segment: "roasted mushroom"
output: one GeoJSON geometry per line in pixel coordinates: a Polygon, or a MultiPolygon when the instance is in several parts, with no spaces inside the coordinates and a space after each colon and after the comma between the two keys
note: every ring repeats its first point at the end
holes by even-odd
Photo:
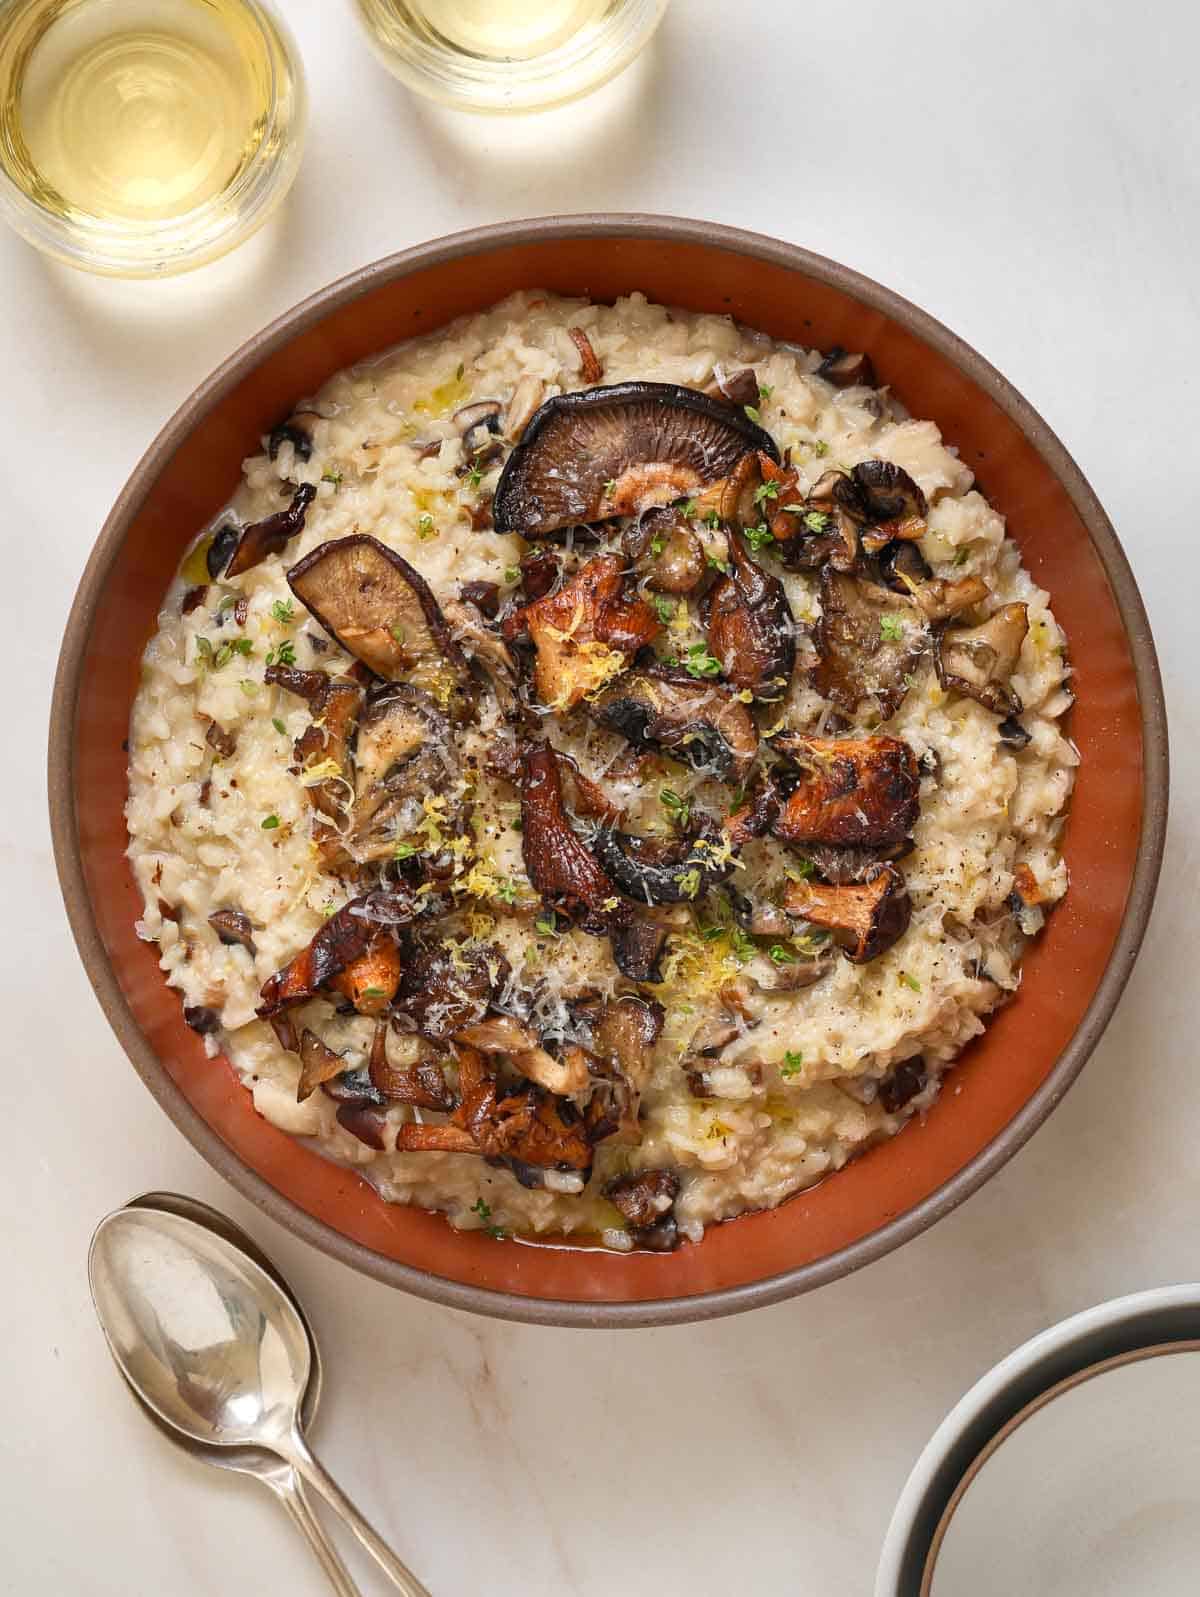
{"type": "Polygon", "coordinates": [[[883,735],[859,739],[817,737],[786,731],[773,740],[772,747],[800,768],[803,778],[782,808],[774,824],[774,834],[787,842],[878,848],[898,844],[911,833],[918,815],[920,774],[912,749],[903,741],[883,735]]]}
{"type": "Polygon", "coordinates": [[[345,997],[360,1014],[375,1015],[386,1009],[394,997],[400,982],[401,972],[400,954],[394,939],[385,931],[377,930],[362,954],[328,979],[327,988],[345,997]]]}
{"type": "Polygon", "coordinates": [[[667,507],[653,509],[629,524],[623,539],[623,546],[648,588],[654,592],[677,595],[695,592],[708,573],[707,560],[700,542],[679,510],[667,507]]]}
{"type": "Polygon", "coordinates": [[[653,905],[687,902],[702,899],[712,887],[727,876],[735,864],[731,851],[716,843],[713,836],[697,831],[683,838],[639,835],[601,827],[592,839],[592,848],[611,880],[631,901],[653,905]]]}
{"type": "Polygon", "coordinates": [[[481,580],[464,583],[460,585],[460,596],[463,602],[473,605],[486,619],[494,621],[498,617],[500,606],[500,586],[494,582],[481,580]]]}
{"type": "Polygon", "coordinates": [[[419,666],[435,691],[442,677],[451,682],[465,678],[468,666],[425,579],[403,558],[371,536],[358,534],[321,544],[288,572],[289,587],[324,629],[373,672],[385,678],[411,677],[419,666]]]}
{"type": "Polygon", "coordinates": [[[820,589],[822,613],[814,634],[819,659],[811,678],[816,691],[851,714],[865,698],[875,697],[884,720],[891,717],[902,703],[915,665],[929,645],[930,637],[927,621],[915,603],[878,586],[826,568],[822,571],[820,589]]]}
{"type": "Polygon", "coordinates": [[[840,345],[835,344],[828,352],[817,369],[817,375],[839,389],[855,386],[876,387],[876,377],[870,356],[862,352],[848,352],[840,345]]]}
{"type": "Polygon", "coordinates": [[[1009,718],[1020,714],[1022,705],[1009,680],[1017,665],[1028,628],[1027,606],[1022,603],[1005,604],[979,626],[968,629],[949,629],[940,635],[935,652],[935,662],[940,683],[947,691],[956,691],[972,698],[994,713],[1009,718]]]}
{"type": "Polygon", "coordinates": [[[205,564],[209,577],[215,581],[221,576],[238,544],[241,535],[240,530],[235,524],[227,522],[221,525],[212,536],[205,557],[205,564]]]}
{"type": "Polygon", "coordinates": [[[236,751],[237,743],[236,735],[224,729],[214,720],[210,725],[206,734],[206,742],[221,759],[230,759],[236,751]]]}
{"type": "Polygon", "coordinates": [[[740,411],[693,390],[670,384],[633,382],[558,395],[546,401],[532,418],[504,468],[494,499],[496,531],[538,539],[572,526],[639,512],[684,497],[726,476],[746,450],[761,449],[776,461],[779,455],[772,438],[740,411]]]}
{"type": "Polygon", "coordinates": [[[461,435],[464,459],[462,471],[478,470],[493,464],[504,453],[501,438],[503,407],[499,401],[483,400],[464,406],[454,413],[452,420],[461,435]]]}
{"type": "Polygon", "coordinates": [[[693,679],[685,673],[658,666],[626,673],[590,706],[595,719],[626,737],[636,747],[660,748],[699,770],[710,770],[722,778],[740,784],[751,767],[758,747],[758,732],[749,709],[727,685],[693,679]]]}
{"type": "Polygon", "coordinates": [[[926,498],[920,488],[905,470],[892,462],[879,459],[870,459],[854,466],[851,473],[868,520],[876,524],[908,524],[923,521],[928,509],[926,498]]]}
{"type": "Polygon", "coordinates": [[[244,528],[225,572],[226,579],[238,576],[279,552],[303,529],[308,508],[316,496],[316,489],[310,484],[302,484],[296,489],[289,507],[244,528]]]}
{"type": "Polygon", "coordinates": [[[784,901],[787,911],[818,927],[828,929],[845,957],[853,963],[868,963],[891,947],[909,926],[911,905],[903,875],[889,864],[880,864],[862,883],[837,886],[821,884],[812,880],[788,881],[784,901]]]}
{"type": "Polygon", "coordinates": [[[592,385],[600,383],[603,377],[603,369],[589,338],[585,330],[579,327],[571,327],[566,329],[580,356],[580,376],[584,384],[592,385]]]}
{"type": "Polygon", "coordinates": [[[227,946],[236,945],[244,947],[253,957],[257,952],[253,936],[253,928],[249,918],[243,911],[232,909],[224,909],[211,913],[208,918],[209,925],[213,928],[222,944],[227,946]]]}
{"type": "Polygon", "coordinates": [[[373,1038],[368,1069],[368,1082],[375,1095],[387,1102],[405,1103],[416,1107],[442,1111],[451,1110],[453,1103],[442,1067],[436,1060],[428,1056],[427,1046],[422,1039],[410,1036],[402,1039],[408,1055],[405,1063],[399,1064],[390,1057],[388,1046],[389,1024],[384,1020],[378,1020],[373,1038]]]}
{"type": "Polygon", "coordinates": [[[679,1178],[668,1169],[641,1171],[614,1179],[605,1187],[605,1194],[624,1217],[635,1245],[653,1251],[670,1251],[679,1245],[679,1235],[673,1209],[680,1190],[679,1178]]]}
{"type": "Polygon", "coordinates": [[[657,983],[662,979],[659,967],[659,962],[667,937],[666,928],[630,911],[623,910],[610,916],[609,933],[614,962],[619,972],[633,982],[657,983]]]}
{"type": "MultiPolygon", "coordinates": [[[[312,701],[313,721],[293,746],[294,757],[301,768],[300,778],[314,807],[331,819],[339,819],[347,811],[353,790],[350,747],[364,694],[362,686],[350,677],[326,678],[326,685],[312,701]]],[[[271,680],[272,666],[265,675],[271,680]]]]}
{"type": "Polygon", "coordinates": [[[305,1101],[319,1085],[338,1076],[346,1070],[346,1060],[327,1046],[311,1029],[304,1028],[299,1043],[300,1070],[296,1095],[298,1103],[305,1101]]]}
{"type": "Polygon", "coordinates": [[[906,1060],[895,1066],[892,1071],[879,1082],[877,1097],[881,1106],[889,1115],[898,1113],[927,1086],[928,1080],[923,1059],[919,1056],[913,1059],[906,1060]]]}
{"type": "Polygon", "coordinates": [[[345,846],[352,858],[362,863],[393,857],[397,846],[416,832],[426,819],[425,800],[440,798],[439,824],[450,830],[457,828],[462,808],[455,789],[459,758],[447,721],[427,694],[406,684],[390,684],[369,696],[360,719],[356,749],[354,799],[345,846]]]}
{"type": "MultiPolygon", "coordinates": [[[[518,666],[502,636],[473,613],[473,607],[451,601],[445,606],[444,614],[456,641],[462,649],[478,681],[491,689],[500,713],[509,719],[520,719],[523,711],[518,688],[518,666]]],[[[495,585],[479,584],[467,586],[491,587],[495,585]]]]}
{"type": "Polygon", "coordinates": [[[1010,716],[1001,722],[997,730],[998,741],[1005,747],[1015,752],[1027,747],[1032,740],[1031,734],[1015,716],[1010,716]]]}
{"type": "Polygon", "coordinates": [[[858,564],[860,532],[865,516],[854,480],[843,471],[830,470],[824,473],[806,496],[789,504],[782,502],[775,522],[791,523],[774,528],[777,540],[785,540],[783,555],[785,563],[792,569],[815,570],[829,564],[838,572],[851,572],[858,564]]]}
{"type": "Polygon", "coordinates": [[[560,1096],[578,1095],[587,1089],[590,1079],[585,1057],[578,1048],[557,1059],[543,1048],[537,1036],[518,1020],[508,1015],[496,1015],[470,1024],[455,1034],[455,1039],[485,1055],[501,1055],[507,1057],[518,1072],[541,1087],[560,1096]]]}
{"type": "Polygon", "coordinates": [[[418,947],[406,962],[394,1008],[408,1016],[422,1034],[438,1044],[448,1044],[455,1034],[483,1019],[494,997],[509,979],[509,966],[497,947],[450,947],[438,942],[418,947]]]}
{"type": "Polygon", "coordinates": [[[312,456],[312,438],[308,431],[295,421],[290,419],[279,424],[270,431],[267,441],[267,451],[269,459],[273,462],[285,444],[291,444],[295,460],[306,463],[312,456]]]}
{"type": "Polygon", "coordinates": [[[420,901],[397,889],[370,892],[354,899],[326,921],[308,945],[262,987],[258,1016],[267,1019],[282,1009],[309,999],[343,972],[374,950],[381,926],[400,926],[414,919],[424,907],[420,901]]]}
{"type": "Polygon", "coordinates": [[[653,1050],[662,1030],[665,1013],[660,1005],[628,994],[605,1004],[593,1028],[591,1045],[602,1065],[607,1066],[611,1088],[611,1100],[607,1107],[612,1119],[612,1133],[625,1143],[640,1140],[639,1111],[641,1095],[649,1079],[653,1063],[653,1050]]]}
{"type": "Polygon", "coordinates": [[[552,594],[528,604],[507,620],[504,631],[511,638],[527,630],[537,649],[534,677],[538,697],[544,705],[562,714],[590,694],[599,692],[610,679],[626,667],[637,652],[657,635],[662,627],[650,607],[631,591],[622,558],[610,553],[588,561],[572,579],[552,594]]]}
{"type": "Polygon", "coordinates": [[[743,368],[728,373],[718,363],[714,368],[712,380],[700,391],[714,400],[723,401],[741,411],[747,405],[756,406],[760,399],[760,388],[757,374],[753,368],[743,368]]]}
{"type": "Polygon", "coordinates": [[[748,690],[756,699],[775,700],[784,697],[790,685],[796,657],[796,626],[782,583],[762,569],[750,556],[740,533],[730,530],[728,537],[731,572],[719,578],[705,597],[702,614],[709,647],[730,682],[740,690],[748,690]]]}

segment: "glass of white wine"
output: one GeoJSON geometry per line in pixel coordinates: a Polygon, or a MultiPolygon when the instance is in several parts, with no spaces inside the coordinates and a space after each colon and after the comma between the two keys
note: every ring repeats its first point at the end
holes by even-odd
{"type": "Polygon", "coordinates": [[[398,78],[416,91],[459,108],[485,112],[540,110],[569,101],[599,86],[629,65],[649,40],[667,8],[668,0],[355,0],[377,55],[398,78]]]}
{"type": "Polygon", "coordinates": [[[72,265],[113,276],[152,277],[188,270],[228,251],[262,224],[291,185],[299,162],[308,108],[303,70],[292,39],[276,14],[260,0],[0,0],[0,213],[33,244],[72,265]]]}

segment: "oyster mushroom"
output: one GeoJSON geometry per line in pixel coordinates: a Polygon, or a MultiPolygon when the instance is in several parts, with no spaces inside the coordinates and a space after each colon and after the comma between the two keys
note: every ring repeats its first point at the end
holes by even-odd
{"type": "Polygon", "coordinates": [[[685,496],[726,476],[745,451],[758,448],[778,460],[775,442],[742,411],[695,391],[671,384],[633,382],[558,395],[546,401],[533,417],[505,466],[494,499],[496,531],[538,539],[575,525],[593,523],[617,515],[631,515],[685,496]]]}
{"type": "Polygon", "coordinates": [[[628,665],[633,656],[662,630],[653,610],[639,597],[630,593],[625,564],[620,555],[610,554],[591,558],[572,579],[556,591],[523,607],[507,620],[503,631],[511,639],[526,630],[537,648],[533,683],[544,706],[562,713],[597,691],[628,665]]]}
{"type": "Polygon", "coordinates": [[[674,1213],[674,1205],[680,1190],[679,1177],[667,1169],[641,1171],[613,1179],[605,1188],[605,1194],[626,1220],[631,1238],[637,1246],[654,1251],[670,1251],[679,1245],[679,1235],[674,1213]]]}
{"type": "Polygon", "coordinates": [[[441,1046],[449,1043],[455,1034],[483,1019],[497,993],[503,988],[510,975],[508,962],[495,946],[448,948],[440,942],[418,947],[406,962],[394,1008],[409,1018],[422,1034],[441,1046]]]}
{"type": "Polygon", "coordinates": [[[288,583],[295,595],[339,643],[378,676],[392,679],[411,674],[419,666],[436,678],[439,672],[465,678],[467,664],[427,583],[407,561],[374,538],[364,534],[357,534],[321,544],[288,572],[288,583]]]}
{"type": "MultiPolygon", "coordinates": [[[[364,694],[361,684],[349,677],[326,678],[326,685],[312,701],[313,720],[293,746],[294,757],[301,768],[301,781],[313,806],[329,818],[339,820],[346,812],[353,789],[350,747],[364,694]]],[[[275,668],[268,668],[266,675],[269,681],[275,668]]]]}
{"type": "Polygon", "coordinates": [[[608,1107],[612,1120],[612,1133],[625,1142],[640,1141],[639,1110],[641,1095],[648,1082],[653,1064],[653,1050],[661,1033],[665,1016],[661,1005],[628,995],[605,1004],[593,1028],[592,1045],[595,1053],[611,1074],[611,1101],[608,1107]]]}
{"type": "Polygon", "coordinates": [[[853,963],[868,963],[891,947],[907,929],[911,914],[911,904],[902,874],[889,864],[880,864],[862,883],[833,886],[810,881],[789,881],[785,890],[785,909],[811,924],[829,930],[845,957],[853,963]]]}
{"type": "Polygon", "coordinates": [[[863,700],[874,696],[885,720],[894,714],[904,699],[913,669],[931,641],[927,621],[915,602],[872,583],[826,568],[822,571],[820,587],[822,614],[814,632],[818,661],[812,672],[812,684],[817,692],[851,714],[863,700]]]}
{"type": "Polygon", "coordinates": [[[369,696],[360,719],[356,749],[353,805],[344,847],[360,864],[393,857],[397,845],[417,831],[426,818],[425,801],[435,795],[445,800],[436,818],[443,831],[457,830],[463,808],[453,789],[458,772],[458,756],[447,721],[427,694],[406,684],[389,684],[369,696]]]}
{"type": "MultiPolygon", "coordinates": [[[[814,570],[829,564],[838,572],[850,572],[857,566],[860,552],[860,530],[865,517],[858,491],[851,477],[842,471],[831,470],[824,473],[805,497],[790,504],[783,504],[780,519],[789,519],[795,531],[784,551],[785,562],[793,569],[814,570]]],[[[786,533],[781,527],[775,534],[778,539],[786,533]]]]}
{"type": "Polygon", "coordinates": [[[700,899],[733,869],[734,862],[731,851],[714,843],[710,837],[695,834],[684,838],[645,836],[602,828],[592,838],[592,848],[610,879],[632,901],[649,905],[680,903],[700,899]]]}
{"type": "Polygon", "coordinates": [[[389,1024],[383,1019],[376,1022],[368,1068],[368,1080],[375,1096],[387,1102],[405,1103],[417,1107],[448,1112],[454,1105],[441,1065],[429,1056],[421,1039],[409,1036],[403,1040],[409,1056],[403,1065],[390,1058],[388,1046],[389,1024]]]}
{"type": "MultiPolygon", "coordinates": [[[[498,632],[483,623],[469,606],[452,602],[446,605],[444,613],[456,641],[462,649],[477,678],[492,691],[498,709],[504,717],[518,719],[524,714],[518,689],[518,668],[511,652],[498,632]]],[[[493,583],[468,586],[494,587],[493,583]]]]}
{"type": "Polygon", "coordinates": [[[943,688],[961,693],[974,699],[992,712],[1007,718],[1019,715],[1022,705],[1009,680],[1018,663],[1028,626],[1027,606],[1021,602],[1003,606],[979,626],[968,629],[948,629],[940,635],[935,651],[935,662],[939,680],[943,688]]]}
{"type": "Polygon", "coordinates": [[[559,1096],[577,1095],[586,1090],[590,1082],[585,1056],[578,1048],[559,1060],[542,1048],[538,1037],[519,1021],[501,1014],[474,1023],[455,1033],[455,1039],[485,1055],[502,1055],[508,1057],[515,1069],[529,1080],[559,1096]]]}
{"type": "Polygon", "coordinates": [[[592,703],[591,713],[598,722],[624,735],[633,746],[660,748],[698,769],[711,769],[722,778],[739,784],[749,772],[759,745],[758,732],[749,708],[724,684],[700,681],[661,666],[628,672],[592,703]]]}
{"type": "Polygon", "coordinates": [[[739,533],[731,530],[728,537],[731,572],[719,578],[705,597],[701,613],[711,653],[716,657],[729,681],[740,690],[747,690],[757,699],[775,700],[784,697],[790,685],[796,657],[796,626],[782,583],[762,569],[750,556],[739,533]]]}
{"type": "Polygon", "coordinates": [[[918,815],[920,773],[912,749],[901,740],[886,736],[862,738],[823,738],[785,731],[773,740],[772,747],[801,769],[802,779],[787,800],[774,823],[774,835],[788,842],[876,848],[898,844],[911,833],[918,815]]]}
{"type": "Polygon", "coordinates": [[[241,575],[271,556],[281,552],[304,527],[308,508],[316,496],[316,488],[310,484],[302,484],[296,489],[289,507],[244,528],[225,572],[226,579],[241,575]]]}
{"type": "Polygon", "coordinates": [[[904,469],[890,461],[871,458],[854,466],[851,473],[867,519],[875,524],[901,524],[923,521],[928,509],[926,498],[921,489],[904,469]]]}

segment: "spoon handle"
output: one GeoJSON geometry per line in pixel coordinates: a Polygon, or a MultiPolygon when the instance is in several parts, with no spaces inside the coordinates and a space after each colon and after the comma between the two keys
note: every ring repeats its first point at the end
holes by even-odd
{"type": "Polygon", "coordinates": [[[428,1590],[398,1558],[311,1452],[298,1430],[293,1430],[286,1442],[279,1446],[279,1450],[305,1482],[318,1492],[351,1530],[404,1597],[430,1597],[428,1590]]]}
{"type": "Polygon", "coordinates": [[[336,1597],[361,1597],[361,1592],[310,1506],[295,1470],[288,1470],[268,1482],[284,1508],[306,1539],[327,1577],[336,1597]]]}

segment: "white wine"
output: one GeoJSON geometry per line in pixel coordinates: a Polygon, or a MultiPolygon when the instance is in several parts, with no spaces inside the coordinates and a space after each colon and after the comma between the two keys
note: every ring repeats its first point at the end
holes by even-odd
{"type": "Polygon", "coordinates": [[[590,90],[622,70],[646,43],[666,8],[667,0],[356,0],[374,47],[386,66],[411,87],[446,102],[474,110],[526,110],[559,104],[590,90]]]}
{"type": "Polygon", "coordinates": [[[149,241],[164,224],[172,228],[172,249],[181,257],[237,227],[239,209],[260,187],[257,170],[281,159],[283,142],[303,125],[303,89],[272,18],[247,0],[14,0],[0,15],[0,162],[11,182],[42,210],[82,230],[115,230],[133,252],[140,227],[149,241]]]}

